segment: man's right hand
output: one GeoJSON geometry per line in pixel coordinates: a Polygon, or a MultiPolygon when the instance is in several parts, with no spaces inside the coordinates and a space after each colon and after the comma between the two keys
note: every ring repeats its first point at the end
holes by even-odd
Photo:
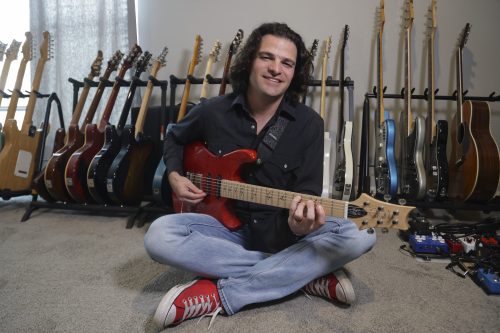
{"type": "Polygon", "coordinates": [[[169,183],[173,191],[181,202],[185,202],[191,204],[196,204],[202,201],[207,194],[203,191],[197,187],[187,178],[180,175],[177,171],[172,171],[168,176],[169,183]]]}

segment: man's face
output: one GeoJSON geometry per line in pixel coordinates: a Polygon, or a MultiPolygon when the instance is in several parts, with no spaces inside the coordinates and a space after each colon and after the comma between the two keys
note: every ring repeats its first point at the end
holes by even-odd
{"type": "Polygon", "coordinates": [[[282,97],[285,93],[290,85],[294,75],[297,56],[297,49],[294,43],[288,39],[271,35],[264,35],[253,62],[249,80],[250,96],[257,96],[261,98],[273,98],[282,97]]]}

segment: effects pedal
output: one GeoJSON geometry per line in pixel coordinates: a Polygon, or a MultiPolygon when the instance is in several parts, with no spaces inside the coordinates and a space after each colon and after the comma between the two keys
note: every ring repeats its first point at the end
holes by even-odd
{"type": "Polygon", "coordinates": [[[476,274],[477,281],[488,293],[493,294],[500,294],[500,275],[492,270],[490,269],[489,269],[479,268],[476,274]]]}
{"type": "Polygon", "coordinates": [[[462,244],[464,253],[467,254],[470,252],[474,252],[475,250],[476,245],[476,241],[473,237],[467,236],[465,237],[458,238],[458,239],[460,242],[462,244]]]}
{"type": "Polygon", "coordinates": [[[450,253],[455,254],[463,252],[464,249],[461,242],[457,240],[446,239],[445,241],[448,246],[450,253]]]}
{"type": "Polygon", "coordinates": [[[412,249],[417,253],[447,254],[449,253],[449,248],[445,241],[442,237],[433,233],[430,235],[425,235],[413,234],[409,236],[409,243],[412,249]]]}

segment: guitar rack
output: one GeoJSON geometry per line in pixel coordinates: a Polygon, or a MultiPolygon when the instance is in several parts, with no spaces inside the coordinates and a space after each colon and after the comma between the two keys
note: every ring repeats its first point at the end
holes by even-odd
{"type": "MultiPolygon", "coordinates": [[[[30,217],[33,211],[39,208],[87,211],[97,213],[102,213],[125,214],[129,215],[127,222],[126,228],[132,228],[136,219],[144,214],[146,207],[140,206],[106,205],[102,204],[87,204],[60,202],[56,202],[38,201],[38,194],[32,194],[33,197],[20,222],[26,222],[30,217]]],[[[137,87],[146,87],[150,79],[154,86],[160,87],[161,91],[160,104],[162,122],[166,111],[166,93],[168,85],[168,81],[162,80],[157,80],[154,76],[149,76],[147,81],[137,79],[137,87]]],[[[115,82],[101,77],[99,81],[95,81],[85,78],[83,82],[72,78],[67,79],[73,85],[73,110],[77,103],[80,88],[83,88],[85,83],[89,84],[93,88],[98,87],[99,82],[104,82],[106,87],[112,87],[115,82]]],[[[122,88],[130,86],[131,81],[120,78],[116,78],[122,88]]],[[[64,129],[64,123],[62,120],[62,112],[60,108],[59,100],[57,99],[61,124],[64,129]]],[[[46,120],[44,126],[48,126],[48,114],[50,111],[49,104],[46,114],[46,120]]],[[[42,169],[42,158],[40,158],[38,169],[38,174],[42,169]]],[[[43,151],[45,144],[44,139],[40,156],[43,156],[43,151]]]]}
{"type": "MultiPolygon", "coordinates": [[[[58,108],[59,121],[64,129],[64,121],[62,111],[60,106],[60,102],[55,91],[51,94],[43,94],[37,91],[33,91],[38,99],[48,98],[43,126],[43,130],[41,141],[41,148],[38,161],[35,161],[37,168],[34,174],[36,174],[43,160],[44,147],[46,139],[46,135],[48,132],[48,123],[52,102],[56,101],[58,108]]],[[[8,200],[14,197],[29,195],[32,193],[31,189],[20,191],[12,191],[8,189],[0,190],[0,197],[4,200],[8,200]]],[[[25,94],[21,91],[17,89],[18,96],[21,98],[28,98],[32,92],[26,91],[27,94],[25,94]]],[[[0,92],[4,98],[10,98],[12,94],[8,94],[1,90],[0,92]]],[[[36,131],[36,127],[32,125],[29,131],[34,133],[36,131]]]]}
{"type": "MultiPolygon", "coordinates": [[[[488,213],[495,211],[500,211],[500,196],[496,196],[486,203],[477,203],[459,202],[457,206],[457,201],[449,200],[439,201],[419,200],[407,200],[406,204],[424,209],[443,209],[452,211],[461,210],[481,211],[488,213]]],[[[467,90],[463,92],[463,99],[465,100],[491,102],[500,102],[500,95],[498,95],[494,92],[487,96],[467,96],[468,91],[467,90]]],[[[435,100],[443,100],[456,101],[458,93],[456,90],[450,95],[437,95],[439,89],[435,89],[434,95],[435,100]]],[[[384,87],[383,99],[404,99],[405,95],[405,89],[402,87],[400,94],[385,94],[386,87],[384,87]]],[[[413,94],[415,87],[411,91],[411,99],[426,100],[428,101],[429,97],[429,91],[427,87],[421,95],[413,94]]],[[[366,93],[365,96],[365,103],[371,98],[377,98],[377,90],[375,86],[371,93],[366,93]]],[[[367,149],[359,159],[369,159],[369,149],[367,149]]],[[[364,193],[369,193],[369,188],[366,188],[366,183],[363,189],[364,193]]],[[[363,122],[370,121],[368,116],[363,117],[363,122]]],[[[362,175],[360,170],[360,180],[361,176],[368,177],[367,174],[362,175]]],[[[373,163],[367,163],[370,167],[374,167],[373,163]]],[[[397,198],[394,198],[390,201],[397,202],[397,198]]],[[[368,170],[363,171],[368,172],[368,170]]]]}

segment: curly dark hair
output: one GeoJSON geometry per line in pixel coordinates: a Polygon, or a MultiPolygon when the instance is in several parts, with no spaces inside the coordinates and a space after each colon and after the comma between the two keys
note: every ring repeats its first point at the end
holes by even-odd
{"type": "Polygon", "coordinates": [[[296,103],[299,101],[300,97],[305,91],[306,85],[312,74],[313,68],[312,60],[309,52],[306,48],[301,36],[291,29],[287,24],[283,23],[274,22],[272,23],[265,23],[256,28],[250,35],[238,54],[236,56],[230,71],[230,79],[232,88],[234,92],[239,94],[246,93],[248,86],[251,67],[261,43],[262,37],[269,34],[274,36],[286,38],[294,43],[297,49],[297,55],[294,76],[287,91],[287,95],[291,102],[296,103]]]}

